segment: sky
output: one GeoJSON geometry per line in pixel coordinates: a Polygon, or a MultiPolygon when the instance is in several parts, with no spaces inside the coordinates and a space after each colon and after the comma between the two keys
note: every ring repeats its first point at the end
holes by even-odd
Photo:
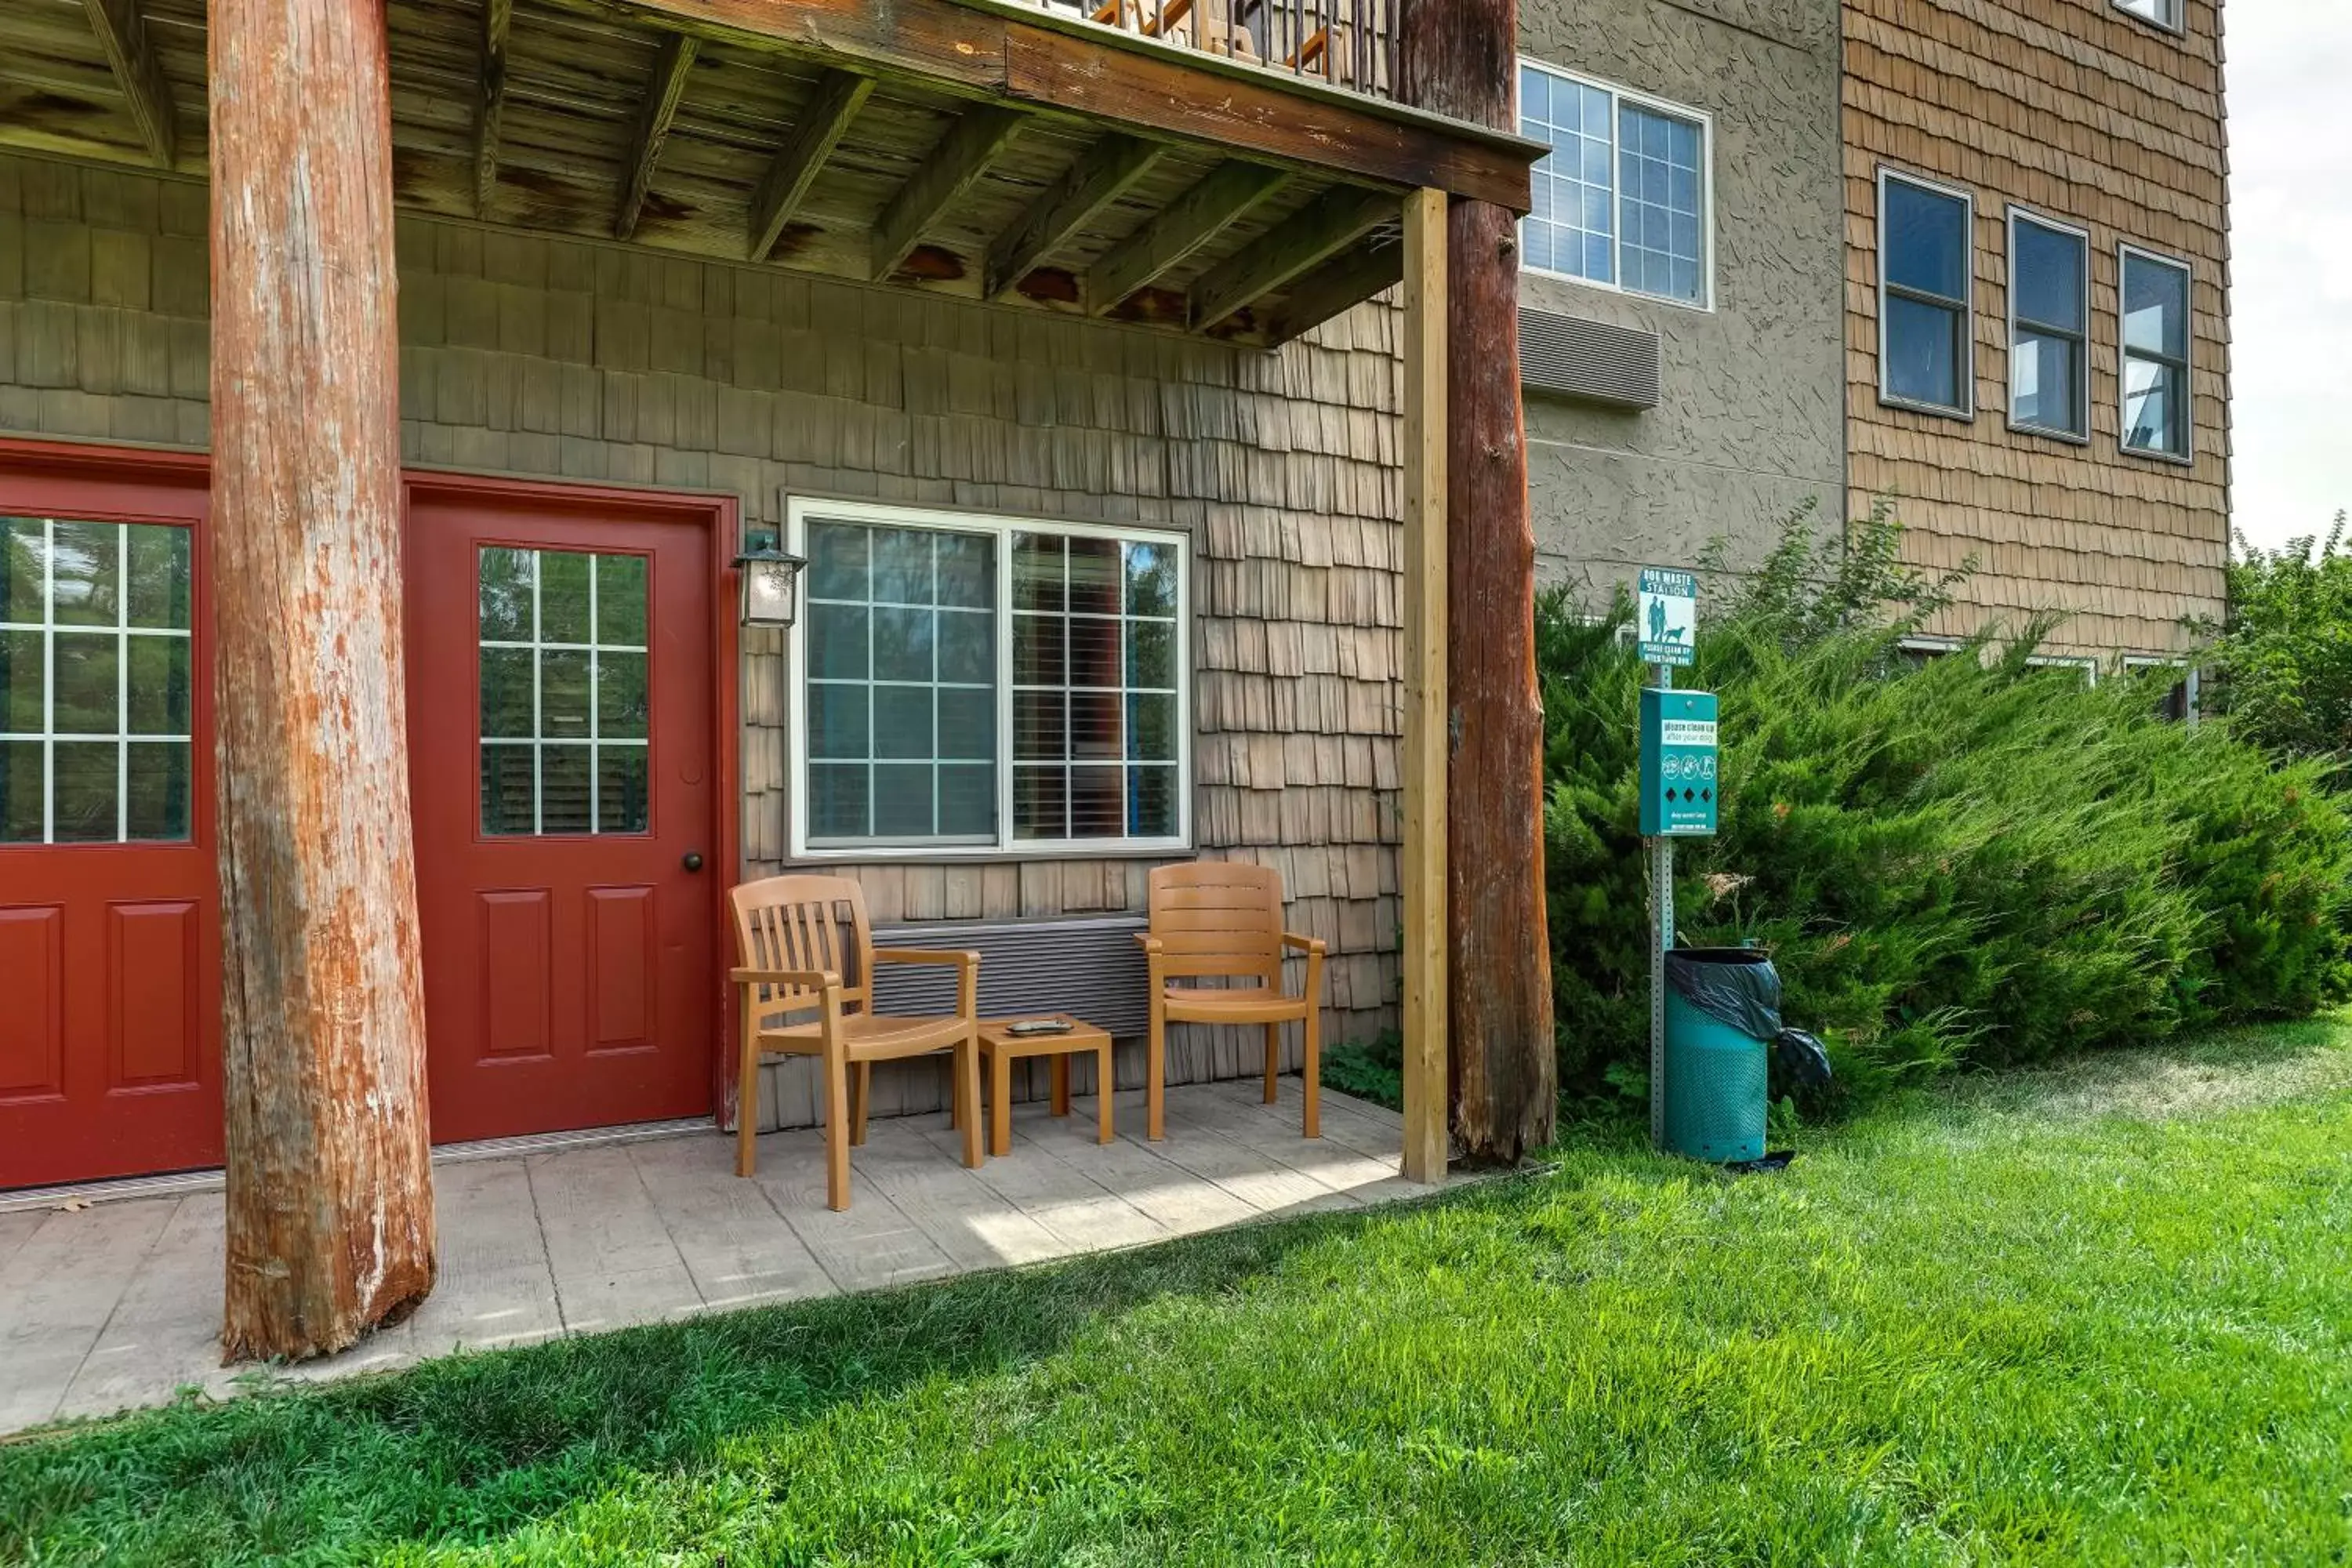
{"type": "Polygon", "coordinates": [[[2297,535],[2325,532],[2337,510],[2352,509],[2352,0],[2227,0],[2223,8],[2232,208],[2233,525],[2259,546],[2274,547],[2297,535]]]}

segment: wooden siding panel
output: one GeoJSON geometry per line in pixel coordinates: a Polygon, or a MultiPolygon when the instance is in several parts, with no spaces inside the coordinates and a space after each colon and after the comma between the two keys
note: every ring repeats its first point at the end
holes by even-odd
{"type": "Polygon", "coordinates": [[[2211,0],[2189,0],[2184,38],[2148,27],[2102,0],[1845,0],[1843,113],[1848,313],[1849,509],[1857,517],[1888,497],[1906,525],[1909,560],[1945,570],[1974,555],[1981,568],[1937,631],[1969,632],[1990,618],[2014,626],[2038,612],[2069,613],[2053,646],[2101,654],[2179,652],[2189,646],[2183,617],[2218,614],[2222,605],[2230,453],[2227,210],[2220,6],[2211,0]],[[1883,165],[1967,188],[1976,195],[1976,420],[1968,424],[1882,406],[1877,397],[1876,175],[1883,165]],[[2007,430],[2007,207],[2012,203],[2091,230],[2091,444],[2083,447],[2007,430]],[[2191,262],[2193,465],[2125,456],[2117,444],[2116,246],[2126,241],[2191,262]]]}

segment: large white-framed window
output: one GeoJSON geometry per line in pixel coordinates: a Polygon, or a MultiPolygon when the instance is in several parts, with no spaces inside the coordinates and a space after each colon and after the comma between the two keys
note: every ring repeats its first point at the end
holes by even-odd
{"type": "Polygon", "coordinates": [[[1965,419],[1974,417],[1973,266],[1974,199],[1971,194],[1882,166],[1878,177],[1880,400],[1888,405],[1965,419]]]}
{"type": "Polygon", "coordinates": [[[808,558],[803,611],[792,634],[794,705],[791,851],[809,858],[1174,850],[1191,843],[1192,767],[1188,539],[1179,532],[795,497],[786,503],[790,547],[808,558]]]}
{"type": "Polygon", "coordinates": [[[2085,230],[2014,205],[2009,207],[2009,289],[2010,396],[2008,423],[2013,428],[2080,444],[2089,441],[2089,235],[2085,230]]]}
{"type": "Polygon", "coordinates": [[[1528,270],[1702,310],[1712,310],[1712,120],[1707,113],[1531,60],[1521,59],[1519,115],[1521,133],[1552,148],[1532,171],[1532,209],[1521,225],[1521,263],[1528,270]]]}
{"type": "Polygon", "coordinates": [[[2135,16],[2176,34],[2185,31],[2184,10],[2186,0],[2114,0],[2115,6],[2135,16]]]}
{"type": "Polygon", "coordinates": [[[191,534],[184,526],[15,516],[0,518],[0,844],[109,844],[187,841],[192,834],[194,715],[191,534]]]}
{"type": "Polygon", "coordinates": [[[2119,365],[2121,404],[2120,445],[2126,453],[2185,464],[2193,461],[2190,312],[2193,278],[2189,263],[2126,243],[2118,247],[2120,310],[2119,365]]]}

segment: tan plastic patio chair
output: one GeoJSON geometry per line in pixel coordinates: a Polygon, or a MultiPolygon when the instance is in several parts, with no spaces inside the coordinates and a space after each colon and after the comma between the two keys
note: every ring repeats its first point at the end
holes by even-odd
{"type": "Polygon", "coordinates": [[[1304,1031],[1303,1136],[1319,1137],[1319,1003],[1326,943],[1283,930],[1283,896],[1278,871],[1243,862],[1206,861],[1156,868],[1150,875],[1149,932],[1136,937],[1148,957],[1150,1005],[1147,1084],[1149,1136],[1156,1141],[1163,1136],[1165,1026],[1169,1022],[1265,1026],[1264,1100],[1276,1102],[1281,1024],[1297,1020],[1304,1031]],[[1303,994],[1289,996],[1280,989],[1285,948],[1307,955],[1303,994]],[[1202,979],[1255,980],[1253,984],[1215,987],[1170,983],[1202,979]]]}
{"type": "Polygon", "coordinates": [[[977,1013],[978,952],[874,948],[862,887],[850,878],[782,875],[731,889],[740,965],[730,976],[740,994],[737,1170],[745,1178],[754,1173],[759,1065],[763,1055],[803,1055],[821,1057],[824,1081],[828,1205],[836,1211],[849,1207],[849,1148],[865,1142],[871,1063],[948,1051],[953,1052],[953,1124],[961,1130],[963,1163],[975,1168],[982,1163],[977,1013]],[[891,963],[959,966],[959,1002],[954,1016],[905,1016],[877,1015],[872,1009],[874,967],[891,963]],[[815,1017],[794,1024],[793,1016],[813,1013],[815,1017]]]}

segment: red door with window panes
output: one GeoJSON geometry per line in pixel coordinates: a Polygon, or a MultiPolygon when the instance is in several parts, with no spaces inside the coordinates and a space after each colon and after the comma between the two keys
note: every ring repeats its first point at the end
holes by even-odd
{"type": "Polygon", "coordinates": [[[716,1000],[716,879],[725,878],[717,837],[711,509],[706,504],[420,480],[411,488],[406,540],[409,735],[425,987],[432,1136],[442,1142],[696,1115],[710,1109],[716,1000]]]}
{"type": "Polygon", "coordinates": [[[205,636],[203,545],[207,479],[202,462],[143,455],[0,447],[0,1188],[209,1166],[221,1160],[218,943],[211,807],[209,646],[205,636]]]}

